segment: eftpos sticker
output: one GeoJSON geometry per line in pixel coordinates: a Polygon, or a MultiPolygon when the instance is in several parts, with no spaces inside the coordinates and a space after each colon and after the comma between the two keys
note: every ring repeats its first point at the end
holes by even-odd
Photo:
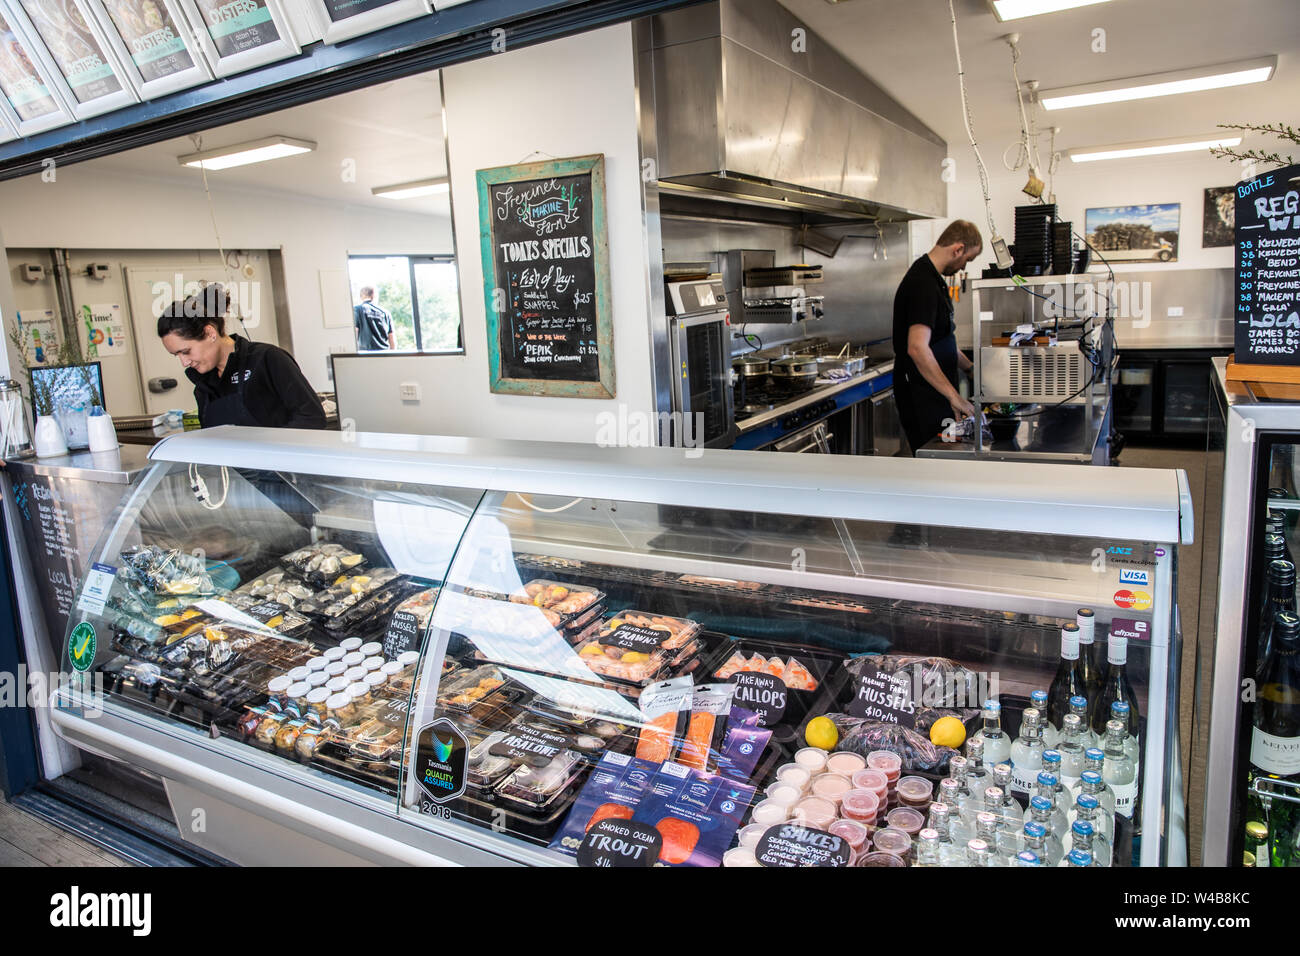
{"type": "Polygon", "coordinates": [[[442,803],[461,795],[466,787],[466,769],[468,741],[454,723],[444,717],[421,728],[417,737],[414,770],[416,781],[426,796],[436,803],[442,803]]]}
{"type": "Polygon", "coordinates": [[[1142,620],[1115,617],[1111,622],[1109,628],[1110,636],[1123,637],[1130,641],[1148,641],[1150,637],[1150,623],[1142,620]]]}

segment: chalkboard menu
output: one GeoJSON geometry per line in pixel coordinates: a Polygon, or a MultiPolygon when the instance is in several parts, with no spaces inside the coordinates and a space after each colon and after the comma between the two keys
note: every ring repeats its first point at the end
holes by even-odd
{"type": "Polygon", "coordinates": [[[611,399],[615,394],[604,190],[604,155],[598,155],[480,170],[477,177],[492,392],[611,399]]]}
{"type": "Polygon", "coordinates": [[[1239,364],[1300,365],[1300,164],[1272,171],[1237,184],[1235,210],[1236,269],[1235,362],[1239,364]]]}

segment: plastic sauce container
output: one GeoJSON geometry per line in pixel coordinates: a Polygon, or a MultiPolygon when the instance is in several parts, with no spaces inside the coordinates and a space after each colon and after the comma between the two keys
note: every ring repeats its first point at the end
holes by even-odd
{"type": "Polygon", "coordinates": [[[769,786],[766,792],[768,800],[788,808],[791,807],[801,799],[803,795],[802,791],[794,785],[779,781],[769,786]]]}
{"type": "Polygon", "coordinates": [[[806,790],[811,778],[809,770],[794,763],[787,763],[778,768],[775,774],[776,779],[781,782],[790,784],[799,788],[801,792],[806,790]]]}
{"type": "Polygon", "coordinates": [[[903,830],[891,827],[886,827],[875,831],[872,842],[873,851],[891,853],[906,861],[910,854],[912,846],[912,837],[903,830]]]}
{"type": "Polygon", "coordinates": [[[888,777],[881,771],[868,768],[857,772],[851,778],[855,788],[871,790],[884,802],[887,795],[888,785],[888,777]]]}
{"type": "Polygon", "coordinates": [[[843,795],[840,806],[840,812],[847,819],[861,822],[873,826],[878,818],[881,803],[879,796],[873,791],[865,789],[853,789],[843,795]]]}
{"type": "Polygon", "coordinates": [[[752,850],[758,843],[769,827],[759,823],[755,823],[742,828],[739,832],[738,837],[739,845],[743,847],[747,847],[752,850]]]}
{"type": "Polygon", "coordinates": [[[848,777],[866,767],[866,762],[864,758],[857,754],[849,752],[838,752],[830,755],[827,760],[826,767],[826,772],[838,774],[848,777]]]}
{"type": "Polygon", "coordinates": [[[849,865],[854,865],[857,859],[864,851],[868,844],[870,837],[870,832],[867,827],[858,821],[842,819],[836,821],[830,825],[828,832],[844,839],[850,846],[853,852],[849,865]]]}
{"type": "Polygon", "coordinates": [[[928,806],[932,799],[933,791],[933,784],[924,778],[916,776],[908,776],[899,778],[895,788],[900,804],[905,807],[922,808],[928,806]]]}
{"type": "Polygon", "coordinates": [[[819,829],[826,829],[837,818],[836,805],[829,800],[816,796],[803,797],[793,808],[792,813],[793,818],[806,826],[819,829]]]}
{"type": "Polygon", "coordinates": [[[838,807],[844,795],[854,788],[849,778],[838,774],[828,772],[819,776],[812,781],[810,791],[813,795],[827,800],[838,807]]]}
{"type": "Polygon", "coordinates": [[[919,810],[909,807],[899,807],[889,812],[886,816],[886,827],[901,830],[907,834],[914,839],[926,823],[924,816],[919,810]]]}
{"type": "Polygon", "coordinates": [[[786,821],[790,815],[790,807],[768,800],[764,800],[754,807],[751,816],[751,820],[753,824],[762,826],[765,830],[769,827],[786,821]]]}
{"type": "Polygon", "coordinates": [[[866,761],[867,768],[883,771],[891,784],[898,780],[901,770],[902,759],[898,754],[890,751],[874,751],[869,754],[866,761]]]}
{"type": "Polygon", "coordinates": [[[827,759],[827,752],[819,748],[807,747],[798,751],[795,755],[795,764],[807,770],[814,775],[824,771],[827,759]]]}
{"type": "Polygon", "coordinates": [[[722,867],[757,867],[761,865],[757,859],[753,849],[745,846],[738,846],[725,852],[722,861],[722,867]]]}
{"type": "Polygon", "coordinates": [[[888,852],[875,851],[862,855],[855,864],[860,867],[904,867],[908,865],[900,856],[888,852]]]}

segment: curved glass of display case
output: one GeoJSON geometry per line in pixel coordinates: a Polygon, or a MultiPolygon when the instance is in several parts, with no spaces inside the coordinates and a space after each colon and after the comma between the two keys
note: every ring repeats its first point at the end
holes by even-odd
{"type": "MultiPolygon", "coordinates": [[[[1022,715],[1043,690],[1046,742],[1063,752],[1063,778],[1048,796],[1063,820],[1074,805],[1089,747],[1117,812],[1096,823],[1115,865],[1182,862],[1181,785],[1177,773],[1177,643],[1173,602],[1177,542],[1190,521],[1181,473],[971,464],[712,453],[694,462],[672,449],[601,449],[575,445],[222,429],[164,441],[102,541],[70,627],[65,664],[78,679],[65,688],[54,722],[68,739],[140,763],[172,782],[168,793],[194,787],[329,846],[368,860],[611,864],[615,846],[642,862],[675,865],[850,863],[890,865],[915,856],[932,801],[954,798],[948,858],[961,854],[988,802],[1002,825],[991,851],[1005,856],[1023,849],[1023,807],[1041,787],[1042,745],[1021,749],[1022,715]],[[1054,676],[1078,624],[1089,675],[1077,733],[1061,734],[1069,699],[1054,676]],[[1106,718],[1117,692],[1124,729],[1107,752],[1106,718]],[[1107,689],[1107,652],[1125,676],[1107,689]]],[[[233,836],[215,849],[236,860],[266,859],[233,836]]]]}

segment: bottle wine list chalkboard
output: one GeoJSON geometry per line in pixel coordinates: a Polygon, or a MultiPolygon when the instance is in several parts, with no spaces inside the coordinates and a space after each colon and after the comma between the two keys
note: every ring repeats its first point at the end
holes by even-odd
{"type": "Polygon", "coordinates": [[[492,392],[564,397],[611,398],[615,395],[603,154],[480,170],[477,177],[492,392]]]}
{"type": "Polygon", "coordinates": [[[1300,365],[1300,164],[1271,171],[1237,184],[1235,210],[1236,267],[1235,342],[1234,361],[1239,364],[1300,365]]]}

